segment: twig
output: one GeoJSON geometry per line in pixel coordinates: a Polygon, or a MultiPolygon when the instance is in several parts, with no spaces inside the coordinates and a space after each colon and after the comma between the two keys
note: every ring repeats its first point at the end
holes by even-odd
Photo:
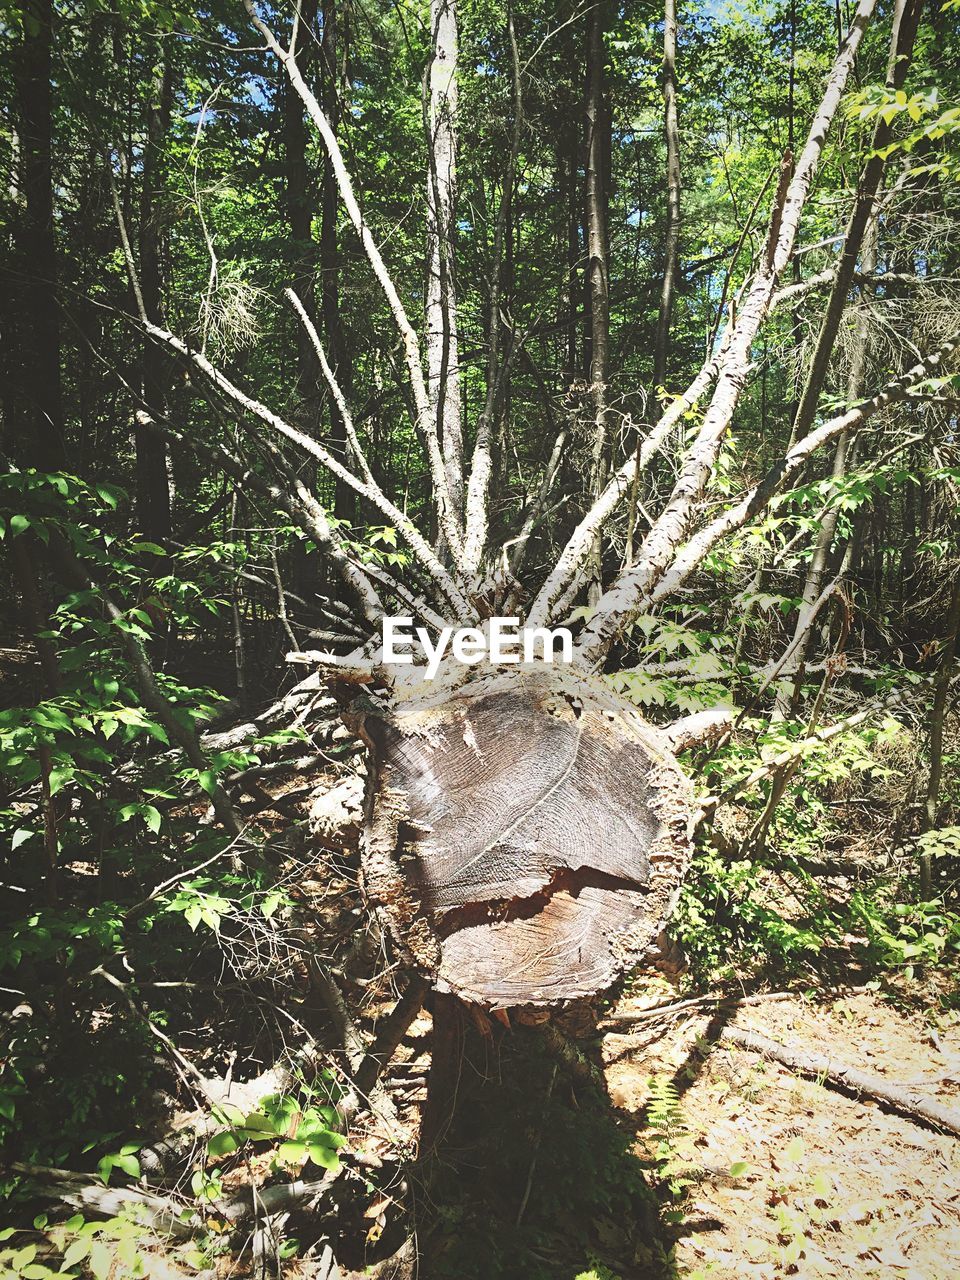
{"type": "Polygon", "coordinates": [[[735,1007],[787,1000],[796,997],[800,993],[789,991],[779,992],[761,993],[745,996],[733,994],[725,995],[705,995],[659,1005],[633,1012],[613,1014],[602,1020],[599,1027],[606,1028],[618,1024],[627,1024],[648,1021],[670,1016],[695,1008],[735,1007]]]}

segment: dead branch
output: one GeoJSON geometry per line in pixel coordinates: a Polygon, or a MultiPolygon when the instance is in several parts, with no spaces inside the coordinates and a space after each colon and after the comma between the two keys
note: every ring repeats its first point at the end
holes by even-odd
{"type": "Polygon", "coordinates": [[[777,279],[792,256],[801,216],[826,139],[840,102],[858,48],[873,11],[875,0],[861,0],[832,70],[824,94],[780,206],[776,202],[770,225],[770,251],[749,285],[743,304],[729,323],[729,343],[720,365],[714,393],[695,441],[688,452],[668,502],[645,537],[638,552],[636,567],[622,573],[601,599],[596,611],[582,632],[576,651],[583,662],[599,663],[623,627],[636,615],[636,603],[668,572],[676,549],[689,526],[694,506],[704,492],[749,373],[753,342],[767,315],[777,279]]]}
{"type": "Polygon", "coordinates": [[[665,728],[664,732],[671,749],[676,753],[696,745],[704,745],[716,740],[729,729],[733,722],[733,709],[728,706],[721,706],[682,717],[665,728]]]}
{"type": "Polygon", "coordinates": [[[897,1084],[838,1062],[835,1058],[791,1044],[784,1045],[761,1034],[727,1024],[719,1033],[719,1039],[778,1062],[789,1069],[845,1092],[865,1096],[914,1120],[919,1120],[955,1134],[960,1134],[960,1111],[938,1102],[912,1085],[897,1084]]]}
{"type": "Polygon", "coordinates": [[[11,1167],[12,1172],[31,1180],[33,1190],[41,1197],[65,1204],[96,1217],[113,1218],[125,1210],[135,1209],[139,1218],[154,1231],[180,1239],[189,1239],[195,1230],[182,1220],[183,1205],[169,1197],[153,1191],[130,1187],[112,1187],[91,1181],[89,1176],[68,1170],[15,1162],[11,1167]]]}
{"type": "MultiPolygon", "coordinates": [[[[325,468],[352,488],[358,495],[378,508],[403,535],[435,584],[458,615],[464,618],[471,616],[472,612],[459,588],[414,524],[379,488],[373,488],[347,468],[312,437],[294,428],[276,413],[238,388],[200,352],[193,350],[174,334],[152,323],[140,322],[149,335],[195,367],[240,410],[257,418],[277,434],[320,462],[325,468]]],[[[311,497],[305,486],[297,485],[299,496],[311,497]]]]}
{"type": "Polygon", "coordinates": [[[719,541],[741,527],[769,503],[784,486],[799,473],[809,457],[820,448],[846,431],[854,433],[861,430],[882,409],[907,397],[913,385],[937,372],[960,343],[960,336],[954,334],[934,352],[891,381],[875,395],[825,423],[792,446],[783,458],[770,469],[762,481],[739,500],[694,535],[676,555],[667,573],[647,595],[638,597],[633,606],[633,613],[665,599],[680,587],[719,541]]]}
{"type": "Polygon", "coordinates": [[[693,817],[693,826],[697,827],[714,813],[719,804],[728,802],[736,796],[803,756],[810,747],[827,742],[869,720],[898,700],[898,695],[884,699],[877,700],[861,711],[823,728],[798,741],[758,767],[736,779],[721,794],[706,797],[702,800],[698,811],[693,817]]]}
{"type": "Polygon", "coordinates": [[[673,1016],[694,1009],[727,1007],[736,1008],[770,1002],[778,1002],[798,997],[798,993],[790,991],[757,993],[751,995],[729,994],[703,995],[657,1005],[630,1013],[614,1013],[601,1020],[600,1029],[611,1029],[617,1026],[652,1021],[673,1016]]]}
{"type": "Polygon", "coordinates": [[[416,412],[416,424],[426,448],[440,524],[455,560],[459,564],[462,557],[462,531],[455,521],[435,418],[431,412],[418,339],[367,222],[361,210],[334,131],[316,97],[304,80],[293,48],[285,49],[263,21],[253,0],[244,0],[244,6],[255,28],[284,67],[294,90],[300,98],[325,147],[345,209],[358,236],[374,275],[386,299],[401,340],[416,412]]]}

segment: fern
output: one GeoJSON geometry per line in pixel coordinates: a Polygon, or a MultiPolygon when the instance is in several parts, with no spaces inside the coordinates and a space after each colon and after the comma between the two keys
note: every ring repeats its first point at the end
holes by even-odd
{"type": "Polygon", "coordinates": [[[667,1075],[652,1075],[648,1080],[649,1096],[646,1111],[646,1117],[648,1126],[665,1137],[669,1137],[683,1131],[684,1125],[679,1093],[673,1079],[667,1075]]]}

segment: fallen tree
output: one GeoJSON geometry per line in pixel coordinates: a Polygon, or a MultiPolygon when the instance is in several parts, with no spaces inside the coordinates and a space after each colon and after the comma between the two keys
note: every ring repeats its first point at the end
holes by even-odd
{"type": "MultiPolygon", "coordinates": [[[[142,426],[187,446],[285,512],[318,549],[341,582],[344,596],[332,616],[365,640],[340,655],[297,655],[316,666],[308,697],[332,690],[347,724],[370,754],[362,855],[365,888],[407,964],[438,990],[491,1009],[558,1005],[606,990],[634,964],[661,932],[688,861],[692,828],[710,806],[696,806],[676,751],[724,731],[716,718],[656,729],[596,675],[641,613],[662,607],[702,566],[717,544],[757,517],[828,443],[855,437],[898,401],[923,395],[947,367],[958,340],[953,335],[842,413],[818,423],[809,412],[788,450],[753,486],[725,498],[711,515],[710,480],[751,372],[754,345],[777,304],[785,271],[797,260],[801,219],[875,2],[859,0],[798,155],[785,154],[772,192],[763,242],[703,368],[617,466],[526,603],[515,574],[525,563],[527,536],[501,547],[491,529],[491,426],[488,404],[475,425],[473,457],[468,466],[455,361],[456,320],[452,238],[456,128],[456,14],[452,0],[433,5],[434,40],[445,65],[431,80],[434,150],[431,154],[430,263],[441,279],[429,298],[428,359],[367,221],[335,133],[295,57],[296,33],[284,44],[251,0],[244,2],[267,55],[279,60],[324,149],[346,213],[397,330],[415,430],[425,453],[435,519],[433,535],[416,524],[375,473],[365,454],[346,395],[305,306],[287,291],[344,426],[348,451],[340,457],[225,374],[206,354],[141,314],[143,333],[187,368],[195,382],[233,412],[238,430],[232,443],[191,442],[144,406],[142,426]],[[436,681],[424,681],[422,666],[400,677],[378,661],[379,628],[396,608],[435,635],[443,626],[478,626],[509,606],[527,626],[544,626],[566,616],[589,578],[598,536],[616,520],[644,472],[669,452],[681,417],[705,399],[703,417],[677,466],[675,480],[634,549],[630,564],[603,583],[599,603],[580,624],[572,669],[501,670],[444,663],[436,681]],[[364,563],[343,543],[300,469],[305,461],[323,468],[394,526],[408,548],[413,571],[392,573],[364,563]]],[[[551,498],[546,484],[523,515],[528,533],[551,498]]],[[[494,385],[504,374],[493,342],[487,379],[494,385]]],[[[136,270],[118,205],[121,235],[135,293],[136,270]]],[[[267,720],[298,709],[296,696],[272,709],[267,720]]],[[[871,182],[877,190],[883,168],[871,159],[871,182]]]]}

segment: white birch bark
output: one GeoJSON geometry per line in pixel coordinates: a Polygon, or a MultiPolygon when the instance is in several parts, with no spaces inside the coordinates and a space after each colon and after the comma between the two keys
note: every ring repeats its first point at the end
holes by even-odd
{"type": "Polygon", "coordinates": [[[458,86],[457,81],[458,35],[455,0],[431,0],[432,57],[429,70],[427,208],[427,271],[425,309],[427,389],[431,410],[440,436],[448,489],[454,514],[461,524],[463,519],[463,449],[457,314],[453,245],[456,210],[456,165],[458,86]]]}

